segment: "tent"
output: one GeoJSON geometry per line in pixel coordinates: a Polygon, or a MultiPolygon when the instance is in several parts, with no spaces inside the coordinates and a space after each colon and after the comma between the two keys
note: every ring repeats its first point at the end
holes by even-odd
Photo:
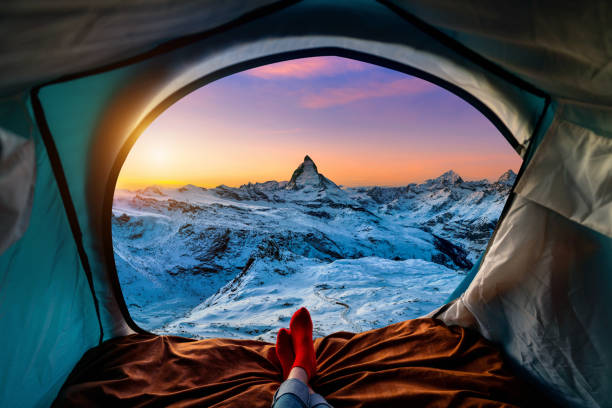
{"type": "Polygon", "coordinates": [[[528,2],[363,0],[139,1],[118,1],[6,2],[0,5],[2,39],[0,45],[0,385],[0,406],[49,406],[81,355],[104,340],[141,330],[131,321],[119,286],[113,257],[110,221],[114,185],[128,151],[144,128],[163,110],[189,92],[219,78],[255,66],[303,56],[338,55],[375,63],[427,79],[461,96],[491,120],[525,161],[484,257],[454,298],[434,314],[444,322],[473,328],[500,345],[517,369],[566,406],[612,406],[612,157],[612,5],[607,1],[528,2]]]}

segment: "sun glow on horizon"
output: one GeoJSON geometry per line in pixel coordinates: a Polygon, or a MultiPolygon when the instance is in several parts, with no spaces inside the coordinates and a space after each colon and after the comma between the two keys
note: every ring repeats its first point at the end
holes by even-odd
{"type": "Polygon", "coordinates": [[[522,160],[497,130],[483,115],[461,99],[445,90],[420,79],[373,65],[337,57],[316,57],[273,64],[220,79],[186,96],[159,116],[143,133],[128,156],[117,181],[117,188],[135,189],[155,184],[178,187],[188,184],[209,188],[220,185],[237,186],[251,182],[286,181],[307,153],[316,163],[320,172],[340,186],[399,186],[434,178],[451,169],[467,180],[496,179],[509,168],[517,172],[522,160]]]}

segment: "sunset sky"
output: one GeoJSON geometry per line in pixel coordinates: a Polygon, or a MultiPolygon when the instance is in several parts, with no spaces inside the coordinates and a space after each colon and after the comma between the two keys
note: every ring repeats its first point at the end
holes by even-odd
{"type": "Polygon", "coordinates": [[[433,178],[452,168],[466,180],[487,178],[495,179],[508,169],[518,170],[521,160],[504,138],[482,114],[458,97],[430,83],[389,69],[338,57],[315,57],[288,61],[261,67],[227,77],[202,87],[179,101],[158,117],[136,142],[125,163],[118,179],[117,188],[136,188],[152,184],[169,185],[193,184],[205,187],[221,185],[238,186],[250,181],[287,180],[306,154],[314,160],[320,171],[333,181],[346,186],[375,185],[397,186],[433,178]]]}

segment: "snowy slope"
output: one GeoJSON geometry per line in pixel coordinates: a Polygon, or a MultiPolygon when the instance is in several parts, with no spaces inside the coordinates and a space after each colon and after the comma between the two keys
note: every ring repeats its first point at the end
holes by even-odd
{"type": "Polygon", "coordinates": [[[176,334],[200,338],[213,337],[252,337],[273,342],[279,327],[288,327],[291,315],[297,308],[306,305],[314,317],[314,335],[318,337],[337,331],[363,331],[420,316],[427,313],[441,304],[463,278],[462,274],[440,265],[418,259],[395,261],[373,257],[356,259],[342,259],[330,263],[313,262],[303,259],[293,263],[293,270],[287,272],[282,262],[255,261],[245,273],[238,276],[205,302],[197,306],[188,314],[159,329],[159,333],[176,334]]]}
{"type": "Polygon", "coordinates": [[[132,316],[137,323],[152,331],[196,337],[222,336],[263,338],[269,340],[290,314],[301,305],[309,306],[316,315],[318,333],[322,335],[339,330],[364,330],[421,315],[441,304],[484,249],[513,181],[514,173],[507,173],[497,182],[465,182],[453,171],[419,185],[413,184],[403,187],[375,187],[341,188],[320,173],[312,160],[307,155],[288,182],[249,183],[238,188],[223,186],[207,189],[189,185],[177,189],[152,186],[138,191],[116,190],[113,208],[113,242],[119,279],[132,316]]]}

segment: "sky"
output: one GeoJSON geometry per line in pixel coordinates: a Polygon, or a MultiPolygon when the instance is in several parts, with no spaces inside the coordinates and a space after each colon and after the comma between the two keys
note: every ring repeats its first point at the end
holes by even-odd
{"type": "Polygon", "coordinates": [[[498,131],[481,113],[457,96],[429,82],[386,68],[340,57],[314,57],[292,60],[263,66],[226,77],[204,86],[181,99],[160,115],[140,136],[126,159],[117,183],[117,188],[138,188],[153,184],[177,186],[192,184],[208,188],[223,184],[235,187],[249,182],[286,181],[307,154],[314,160],[320,172],[341,186],[398,186],[434,178],[451,169],[467,180],[496,179],[508,169],[518,171],[522,160],[498,131]]]}

